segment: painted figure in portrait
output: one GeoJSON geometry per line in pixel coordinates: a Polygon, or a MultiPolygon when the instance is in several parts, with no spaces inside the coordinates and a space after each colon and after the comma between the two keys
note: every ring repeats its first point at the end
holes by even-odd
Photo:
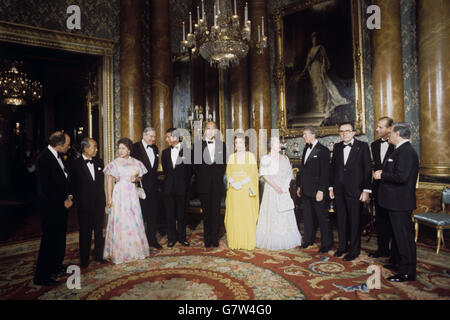
{"type": "Polygon", "coordinates": [[[350,1],[333,0],[318,3],[289,14],[283,16],[283,29],[284,61],[286,80],[286,98],[287,120],[288,127],[297,127],[306,125],[321,126],[332,126],[343,121],[355,121],[355,98],[354,70],[352,48],[352,30],[350,1]]]}

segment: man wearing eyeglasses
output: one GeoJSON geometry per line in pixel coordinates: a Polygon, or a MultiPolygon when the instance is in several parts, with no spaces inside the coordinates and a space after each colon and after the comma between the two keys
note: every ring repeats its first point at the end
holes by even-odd
{"type": "Polygon", "coordinates": [[[368,200],[371,192],[371,161],[369,147],[367,143],[354,138],[355,134],[354,125],[350,122],[345,122],[339,125],[339,134],[342,141],[334,145],[331,165],[330,188],[329,187],[330,198],[335,199],[337,211],[338,234],[339,246],[334,256],[339,257],[346,253],[343,259],[347,261],[353,260],[359,256],[361,244],[361,234],[360,217],[362,209],[362,204],[368,200]]]}

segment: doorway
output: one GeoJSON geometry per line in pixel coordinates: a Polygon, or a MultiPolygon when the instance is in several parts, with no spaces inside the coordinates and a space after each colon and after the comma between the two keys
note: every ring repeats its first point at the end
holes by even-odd
{"type": "MultiPolygon", "coordinates": [[[[48,145],[48,137],[54,131],[63,130],[71,136],[72,147],[68,157],[73,158],[79,156],[79,144],[83,138],[89,136],[97,140],[99,147],[99,155],[106,162],[112,160],[113,151],[112,94],[112,55],[113,41],[98,39],[8,23],[0,21],[0,70],[4,70],[14,61],[20,61],[21,72],[26,73],[29,78],[41,82],[43,89],[42,99],[32,104],[23,106],[13,106],[0,103],[0,179],[0,242],[8,242],[40,237],[41,230],[35,202],[35,170],[33,165],[39,152],[48,145]]],[[[68,231],[76,227],[76,215],[72,214],[74,222],[69,219],[68,231]]]]}

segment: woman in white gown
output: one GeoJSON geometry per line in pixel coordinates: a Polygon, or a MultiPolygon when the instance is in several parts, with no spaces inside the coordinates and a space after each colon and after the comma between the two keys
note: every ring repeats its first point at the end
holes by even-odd
{"type": "Polygon", "coordinates": [[[311,37],[312,39],[312,46],[308,53],[306,65],[299,77],[303,77],[308,71],[311,81],[312,87],[312,91],[314,99],[315,112],[325,113],[328,117],[334,107],[350,103],[350,101],[344,97],[342,97],[335,85],[328,76],[327,72],[330,68],[330,61],[326,53],[324,46],[318,43],[317,33],[313,32],[311,37]]]}
{"type": "Polygon", "coordinates": [[[280,201],[284,202],[282,194],[290,201],[289,184],[293,177],[291,164],[286,156],[280,154],[280,142],[278,138],[271,138],[271,152],[262,158],[260,164],[260,176],[263,176],[265,183],[261,205],[257,224],[256,237],[256,247],[272,250],[289,249],[301,245],[301,236],[297,226],[294,209],[284,204],[280,206],[280,201]]]}

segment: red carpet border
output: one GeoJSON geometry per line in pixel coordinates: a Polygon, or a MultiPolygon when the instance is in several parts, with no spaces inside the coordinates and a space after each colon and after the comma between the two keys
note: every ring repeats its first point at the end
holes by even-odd
{"type": "MultiPolygon", "coordinates": [[[[386,259],[375,259],[367,257],[367,252],[374,251],[376,238],[372,238],[368,244],[363,240],[363,249],[360,256],[356,260],[348,262],[333,257],[334,250],[326,254],[318,254],[316,245],[305,250],[298,248],[288,250],[272,251],[257,249],[253,251],[227,249],[225,237],[221,239],[219,248],[203,248],[202,224],[188,234],[191,247],[182,247],[179,243],[173,248],[167,248],[167,238],[160,239],[164,250],[155,251],[146,259],[120,265],[92,263],[81,275],[81,289],[68,289],[66,282],[68,275],[60,279],[62,284],[54,288],[35,286],[32,281],[39,245],[38,240],[0,246],[0,299],[85,300],[109,300],[113,299],[128,300],[287,300],[333,300],[337,299],[356,300],[403,300],[418,299],[435,300],[450,299],[450,252],[444,249],[438,256],[434,252],[434,248],[421,246],[417,246],[417,278],[416,282],[392,283],[384,279],[393,273],[380,267],[387,263],[386,259]],[[368,289],[366,282],[370,275],[366,269],[371,265],[378,265],[381,271],[381,285],[379,289],[368,289]]],[[[79,264],[78,233],[68,234],[65,265],[79,264]]]]}

